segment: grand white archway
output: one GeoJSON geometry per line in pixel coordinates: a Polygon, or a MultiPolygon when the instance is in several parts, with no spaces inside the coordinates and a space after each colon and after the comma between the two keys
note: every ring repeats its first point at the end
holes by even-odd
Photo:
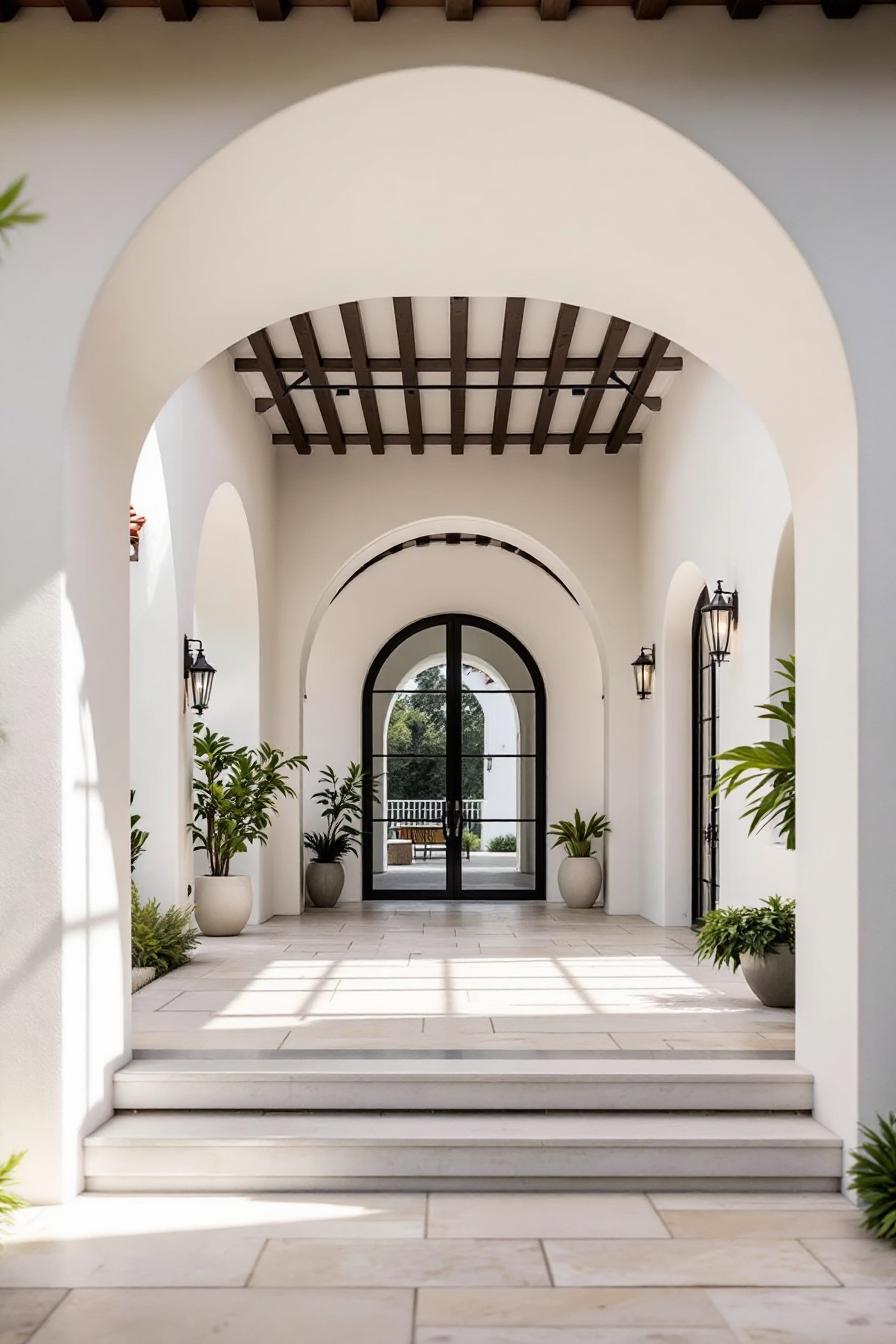
{"type": "Polygon", "coordinates": [[[71,613],[64,691],[69,725],[64,784],[65,918],[74,924],[104,914],[95,936],[104,954],[102,983],[85,984],[83,940],[74,956],[66,992],[89,1004],[69,1035],[72,1055],[92,1065],[73,1070],[67,1112],[78,1119],[108,1107],[108,1068],[124,1051],[115,1005],[124,991],[126,856],[126,703],[114,671],[126,654],[126,591],[118,537],[133,461],[158,409],[187,376],[228,344],[289,312],[382,294],[524,294],[560,298],[626,317],[685,345],[734,385],[761,417],[783,459],[794,501],[801,675],[800,771],[814,783],[800,797],[800,888],[804,893],[800,939],[798,1057],[816,1073],[819,1117],[848,1138],[854,1133],[858,1093],[857,888],[857,656],[856,425],[849,375],[835,324],[812,274],[783,229],[744,185],[692,143],[639,111],[579,87],[520,73],[451,68],[386,75],[312,98],[262,123],[210,159],[158,207],[125,251],[97,300],[82,341],[67,417],[67,592],[71,613]],[[549,224],[531,207],[533,185],[547,175],[556,189],[549,224]],[[354,204],[363,199],[377,229],[359,231],[354,204]],[[456,134],[456,106],[480,132],[473,139],[456,134]],[[557,124],[577,124],[583,135],[558,142],[557,124]],[[109,919],[117,909],[119,945],[110,958],[109,919]],[[360,144],[356,126],[373,121],[380,134],[360,144]],[[503,153],[492,147],[499,126],[503,153]],[[660,201],[664,228],[654,227],[660,201]],[[286,160],[296,172],[274,172],[286,160]]]}

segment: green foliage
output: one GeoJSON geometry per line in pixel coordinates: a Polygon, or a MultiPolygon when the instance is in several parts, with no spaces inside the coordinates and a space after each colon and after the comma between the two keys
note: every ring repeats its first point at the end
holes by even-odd
{"type": "Polygon", "coordinates": [[[15,228],[40,222],[45,216],[30,209],[30,203],[22,198],[26,182],[26,176],[22,175],[4,190],[0,192],[0,241],[10,245],[9,235],[15,228]]]}
{"type": "Polygon", "coordinates": [[[716,967],[727,966],[735,970],[740,964],[741,956],[745,953],[763,959],[774,947],[785,945],[793,952],[795,945],[795,901],[783,900],[776,895],[767,899],[758,907],[737,907],[719,908],[707,913],[700,921],[696,952],[699,960],[711,958],[716,967]]]}
{"type": "Polygon", "coordinates": [[[0,1163],[0,1231],[9,1227],[14,1213],[26,1207],[26,1201],[16,1194],[10,1187],[16,1183],[14,1173],[24,1156],[24,1152],[13,1153],[5,1162],[0,1163]]]}
{"type": "Polygon", "coordinates": [[[487,846],[488,852],[504,852],[509,853],[516,852],[517,844],[515,835],[509,834],[493,836],[489,841],[487,846]]]}
{"type": "Polygon", "coordinates": [[[289,772],[306,765],[305,757],[296,755],[290,757],[263,741],[257,749],[234,746],[230,739],[197,722],[194,726],[193,822],[188,828],[194,842],[193,850],[207,853],[210,876],[228,876],[233,856],[246,852],[252,843],[266,844],[278,797],[296,797],[295,791],[288,782],[289,772]]]}
{"type": "Polygon", "coordinates": [[[778,660],[778,674],[784,684],[772,692],[772,702],[758,706],[761,718],[770,720],[782,726],[784,735],[781,741],[767,740],[725,751],[716,757],[717,761],[733,763],[721,776],[714,792],[729,796],[735,789],[746,788],[748,804],[741,816],[750,819],[749,833],[753,834],[771,824],[785,841],[788,850],[795,849],[796,826],[795,721],[796,711],[795,656],[778,660]]]}
{"type": "Polygon", "coordinates": [[[853,1161],[849,1171],[851,1186],[863,1207],[863,1223],[865,1228],[881,1239],[896,1244],[896,1113],[891,1112],[887,1119],[877,1116],[877,1129],[861,1126],[863,1141],[853,1153],[853,1161]]]}
{"type": "MultiPolygon", "coordinates": [[[[149,833],[139,828],[140,814],[132,812],[130,816],[130,869],[132,873],[140,856],[144,850],[149,837],[149,833]]],[[[133,806],[136,791],[132,789],[130,793],[130,802],[133,806]]]]}
{"type": "Polygon", "coordinates": [[[192,907],[182,908],[174,907],[162,912],[154,899],[141,904],[136,883],[131,882],[131,934],[133,967],[153,967],[161,976],[189,961],[189,955],[198,942],[199,935],[192,925],[192,907]]]}
{"type": "Polygon", "coordinates": [[[467,857],[470,857],[471,852],[480,850],[481,846],[481,841],[480,837],[475,831],[468,829],[464,829],[462,835],[462,844],[467,857]]]}
{"type": "Polygon", "coordinates": [[[582,818],[579,809],[575,809],[574,821],[562,821],[552,824],[548,829],[548,834],[555,837],[552,849],[563,845],[569,857],[590,857],[592,853],[591,841],[601,837],[611,829],[606,815],[594,813],[587,822],[582,818]]]}
{"type": "Polygon", "coordinates": [[[326,824],[325,831],[305,832],[304,843],[318,862],[337,862],[350,855],[356,854],[361,832],[357,825],[362,815],[362,800],[364,784],[369,780],[374,801],[378,801],[377,777],[370,777],[360,764],[351,762],[344,777],[339,778],[331,766],[324,767],[319,778],[319,788],[312,796],[313,801],[321,804],[321,813],[326,824]]]}
{"type": "MultiPolygon", "coordinates": [[[[429,694],[406,693],[395,698],[387,730],[389,797],[396,799],[441,798],[446,794],[445,761],[447,734],[447,685],[444,666],[423,669],[414,679],[415,691],[429,694]]],[[[482,798],[483,789],[484,713],[475,693],[464,688],[461,697],[461,733],[464,753],[470,757],[462,762],[462,797],[467,798],[482,798]]]]}

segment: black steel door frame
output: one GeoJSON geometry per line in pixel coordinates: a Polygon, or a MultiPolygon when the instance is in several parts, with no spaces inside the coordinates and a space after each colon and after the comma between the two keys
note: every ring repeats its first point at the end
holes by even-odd
{"type": "Polygon", "coordinates": [[[717,908],[719,901],[719,801],[714,791],[720,773],[715,758],[718,751],[718,691],[716,662],[710,655],[702,617],[702,608],[709,600],[708,590],[704,589],[695,608],[692,625],[692,919],[695,924],[708,911],[717,908]]]}
{"type": "Polygon", "coordinates": [[[389,656],[407,639],[424,630],[444,625],[446,633],[446,811],[443,822],[446,845],[446,889],[444,899],[455,901],[545,900],[546,883],[546,699],[543,679],[538,666],[528,649],[511,633],[494,622],[467,614],[451,613],[424,618],[396,632],[379,651],[365,678],[362,700],[362,759],[366,779],[362,794],[362,900],[427,900],[440,899],[431,889],[401,891],[373,890],[373,802],[371,781],[374,774],[373,697],[377,676],[389,656]],[[466,818],[463,813],[462,674],[462,630],[465,625],[481,629],[504,641],[522,660],[533,682],[535,704],[535,885],[533,890],[486,891],[481,894],[462,888],[462,835],[466,818]]]}

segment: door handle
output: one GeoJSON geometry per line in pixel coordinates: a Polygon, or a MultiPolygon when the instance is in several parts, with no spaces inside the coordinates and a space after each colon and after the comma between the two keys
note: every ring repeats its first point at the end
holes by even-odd
{"type": "Polygon", "coordinates": [[[462,835],[463,827],[463,807],[461,801],[457,801],[453,804],[456,810],[455,814],[454,837],[459,839],[462,835]]]}
{"type": "Polygon", "coordinates": [[[446,805],[446,807],[443,811],[441,822],[441,826],[443,831],[443,835],[446,842],[451,832],[448,821],[449,814],[447,809],[449,805],[446,805]]]}

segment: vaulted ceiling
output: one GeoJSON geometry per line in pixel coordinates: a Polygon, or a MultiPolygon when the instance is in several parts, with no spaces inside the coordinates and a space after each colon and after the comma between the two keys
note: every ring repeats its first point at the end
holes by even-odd
{"type": "Polygon", "coordinates": [[[666,337],[617,318],[567,304],[520,298],[474,298],[470,297],[370,299],[299,314],[252,334],[232,348],[235,370],[244,380],[256,410],[269,424],[274,444],[290,445],[302,456],[318,448],[342,455],[352,450],[380,455],[393,448],[411,453],[489,451],[497,456],[512,448],[530,453],[604,451],[612,455],[641,440],[653,417],[661,411],[662,395],[683,362],[666,337]]]}
{"type": "MultiPolygon", "coordinates": [[[[75,22],[98,22],[109,8],[147,8],[157,4],[163,18],[172,22],[190,22],[201,8],[239,6],[254,9],[260,21],[283,21],[293,8],[341,6],[350,10],[355,22],[379,21],[384,9],[391,7],[391,0],[0,0],[0,22],[9,21],[23,8],[64,7],[75,22]]],[[[544,21],[564,21],[578,7],[629,7],[637,20],[659,20],[668,9],[686,5],[715,5],[726,8],[730,17],[736,20],[757,19],[766,7],[766,0],[393,0],[396,6],[443,8],[446,20],[468,21],[473,19],[477,10],[485,6],[534,7],[544,21]]],[[[861,0],[788,0],[789,4],[800,4],[820,9],[829,20],[853,18],[862,6],[861,0]]],[[[893,3],[893,0],[868,0],[869,3],[893,3]]]]}

